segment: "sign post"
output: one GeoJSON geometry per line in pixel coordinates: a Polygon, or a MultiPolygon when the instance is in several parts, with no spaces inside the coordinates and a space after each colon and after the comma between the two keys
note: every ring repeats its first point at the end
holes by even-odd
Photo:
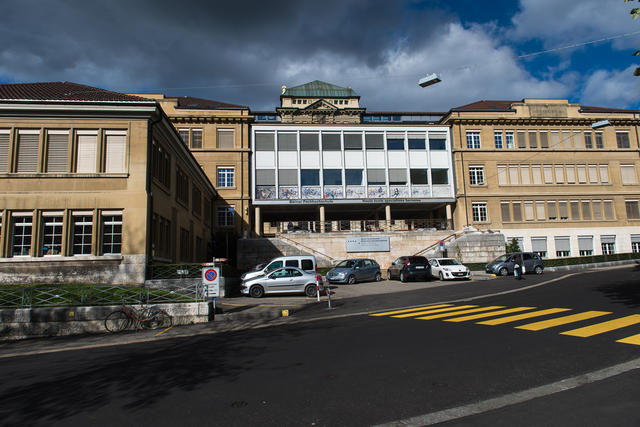
{"type": "Polygon", "coordinates": [[[206,266],[202,268],[202,283],[204,288],[205,296],[211,298],[213,306],[213,313],[215,316],[216,306],[216,299],[219,295],[220,273],[220,267],[214,267],[206,266]]]}

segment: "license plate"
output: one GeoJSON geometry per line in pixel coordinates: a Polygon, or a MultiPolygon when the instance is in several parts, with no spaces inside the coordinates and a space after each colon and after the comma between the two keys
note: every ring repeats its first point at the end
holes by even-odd
{"type": "Polygon", "coordinates": [[[419,269],[423,269],[426,267],[422,266],[417,266],[414,268],[419,269]]]}

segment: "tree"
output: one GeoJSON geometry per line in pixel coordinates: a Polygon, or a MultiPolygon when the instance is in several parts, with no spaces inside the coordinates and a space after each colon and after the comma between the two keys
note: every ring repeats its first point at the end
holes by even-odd
{"type": "MultiPolygon", "coordinates": [[[[640,8],[633,8],[630,12],[630,13],[634,20],[640,17],[640,8]]],[[[640,76],[640,67],[637,67],[634,72],[635,77],[636,76],[640,76]]],[[[633,56],[637,56],[640,55],[640,50],[636,50],[638,51],[634,52],[633,56]]],[[[626,2],[633,1],[637,1],[635,0],[623,0],[626,2]]]]}
{"type": "Polygon", "coordinates": [[[511,242],[506,245],[505,248],[506,253],[511,253],[520,252],[520,248],[518,242],[516,238],[512,238],[511,242]]]}

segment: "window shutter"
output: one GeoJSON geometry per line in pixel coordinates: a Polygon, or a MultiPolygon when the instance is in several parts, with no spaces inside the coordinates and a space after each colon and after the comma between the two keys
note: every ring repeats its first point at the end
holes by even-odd
{"type": "Polygon", "coordinates": [[[533,179],[533,184],[538,185],[542,184],[542,180],[541,171],[540,165],[532,165],[531,167],[533,179]]]}
{"type": "Polygon", "coordinates": [[[77,161],[76,172],[81,173],[96,173],[97,146],[97,135],[85,135],[79,134],[77,142],[77,161]]]}
{"type": "Polygon", "coordinates": [[[544,202],[542,201],[536,201],[536,214],[537,220],[544,220],[546,219],[544,202]]]}
{"type": "Polygon", "coordinates": [[[345,150],[362,150],[362,133],[344,133],[344,146],[345,150]]]}
{"type": "Polygon", "coordinates": [[[601,165],[599,166],[600,172],[600,177],[602,184],[609,183],[609,176],[608,169],[608,165],[601,165]]]}
{"type": "Polygon", "coordinates": [[[68,141],[69,135],[67,131],[58,133],[48,132],[47,155],[47,172],[50,173],[60,172],[61,173],[68,172],[67,164],[68,152],[68,141]]]}
{"type": "Polygon", "coordinates": [[[25,133],[19,132],[18,141],[17,172],[20,173],[38,172],[38,155],[39,133],[25,133]]]}
{"type": "Polygon", "coordinates": [[[234,129],[218,129],[217,134],[218,148],[234,148],[234,129]]]}
{"type": "Polygon", "coordinates": [[[615,235],[601,235],[600,237],[601,243],[615,244],[615,235]]]}
{"type": "Polygon", "coordinates": [[[510,208],[510,203],[508,202],[501,202],[501,211],[502,221],[505,222],[509,222],[511,221],[510,208]]]}
{"type": "Polygon", "coordinates": [[[578,242],[579,250],[582,251],[589,251],[593,250],[593,236],[578,236],[578,242]]]}
{"type": "Polygon", "coordinates": [[[385,171],[384,169],[368,169],[367,172],[367,178],[368,184],[376,183],[379,182],[384,183],[386,182],[385,171]]]}
{"type": "Polygon", "coordinates": [[[509,171],[510,183],[511,185],[515,185],[519,184],[518,170],[518,166],[509,166],[509,171]]]}
{"type": "Polygon", "coordinates": [[[395,184],[406,184],[407,180],[407,178],[406,169],[389,169],[389,182],[395,184]]]}
{"type": "Polygon", "coordinates": [[[561,219],[567,219],[569,218],[568,207],[568,203],[565,201],[559,201],[558,204],[559,215],[561,219]]]}
{"type": "Polygon", "coordinates": [[[604,200],[604,205],[605,219],[615,219],[613,203],[611,200],[604,200]]]}
{"type": "Polygon", "coordinates": [[[575,169],[574,165],[566,165],[566,173],[567,183],[575,183],[575,169]]]}
{"type": "Polygon", "coordinates": [[[534,206],[532,201],[526,201],[524,202],[525,214],[525,220],[530,221],[534,220],[534,206]]]}
{"type": "Polygon", "coordinates": [[[552,166],[550,165],[545,165],[543,166],[544,174],[544,178],[545,184],[552,184],[553,182],[553,173],[552,166]]]}
{"type": "MultiPolygon", "coordinates": [[[[319,151],[319,135],[316,133],[300,133],[300,151],[319,151]]],[[[345,145],[346,147],[347,136],[345,134],[345,145]]]]}
{"type": "Polygon", "coordinates": [[[620,165],[621,176],[623,185],[624,184],[635,184],[636,182],[635,171],[634,165],[620,165]]]}
{"type": "Polygon", "coordinates": [[[271,169],[266,169],[262,170],[258,169],[260,170],[256,170],[256,185],[275,185],[275,170],[271,169]]]}
{"type": "Polygon", "coordinates": [[[255,151],[274,151],[274,133],[255,133],[255,151]]]}
{"type": "Polygon", "coordinates": [[[105,172],[110,173],[121,173],[125,172],[126,154],[126,135],[111,135],[107,134],[106,139],[106,159],[105,172]]]}
{"type": "Polygon", "coordinates": [[[507,170],[506,166],[504,166],[500,165],[499,167],[498,165],[498,184],[501,185],[506,185],[508,184],[507,179],[507,170]]]}
{"type": "Polygon", "coordinates": [[[294,133],[278,133],[278,151],[297,151],[297,135],[294,133]]]}
{"type": "Polygon", "coordinates": [[[283,169],[278,171],[278,182],[280,186],[298,186],[298,173],[297,169],[283,169]]]}
{"type": "Polygon", "coordinates": [[[586,165],[577,165],[578,173],[578,182],[581,183],[585,183],[587,182],[586,173],[586,165]]]}
{"type": "Polygon", "coordinates": [[[546,252],[547,250],[547,241],[546,237],[532,237],[531,239],[532,247],[532,251],[535,252],[546,252]]]}
{"type": "Polygon", "coordinates": [[[9,150],[10,134],[8,130],[0,130],[0,173],[8,172],[9,160],[8,162],[9,150]]]}
{"type": "Polygon", "coordinates": [[[556,251],[570,251],[570,237],[566,236],[562,236],[562,237],[557,236],[556,238],[555,236],[555,241],[556,251]]]}
{"type": "Polygon", "coordinates": [[[520,168],[521,176],[521,184],[524,185],[530,185],[530,174],[529,169],[530,169],[528,165],[521,165],[521,170],[520,168]]]}

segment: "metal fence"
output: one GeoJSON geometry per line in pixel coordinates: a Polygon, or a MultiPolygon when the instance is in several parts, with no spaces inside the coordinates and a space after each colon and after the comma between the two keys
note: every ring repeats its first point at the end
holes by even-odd
{"type": "Polygon", "coordinates": [[[128,304],[146,304],[196,302],[204,301],[204,290],[202,284],[198,281],[173,281],[152,286],[123,286],[93,285],[77,286],[73,285],[28,287],[8,286],[0,287],[0,308],[66,307],[71,306],[90,306],[128,304]]]}
{"type": "Polygon", "coordinates": [[[349,220],[315,221],[282,221],[268,222],[263,224],[265,234],[276,234],[307,232],[312,233],[347,232],[376,232],[401,231],[449,230],[452,226],[450,221],[439,219],[394,219],[389,221],[383,220],[349,220]]]}

